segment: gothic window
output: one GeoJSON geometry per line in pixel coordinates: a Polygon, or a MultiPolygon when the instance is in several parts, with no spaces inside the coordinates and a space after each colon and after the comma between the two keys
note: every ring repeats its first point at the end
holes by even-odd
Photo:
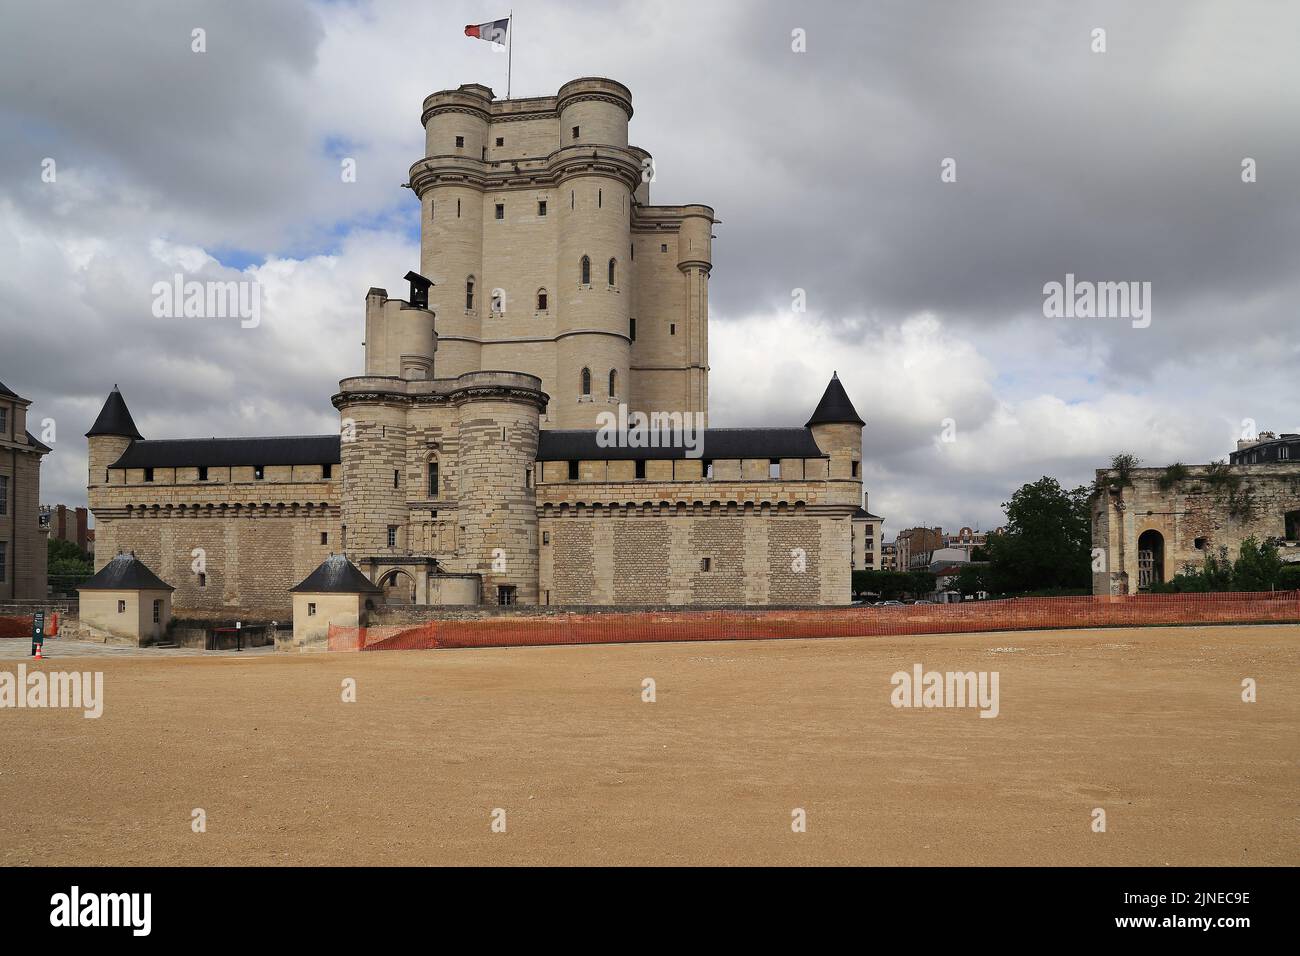
{"type": "Polygon", "coordinates": [[[544,289],[539,289],[537,293],[536,305],[537,311],[548,311],[548,292],[544,289]]]}
{"type": "Polygon", "coordinates": [[[466,310],[474,310],[474,300],[475,282],[472,276],[467,279],[466,286],[466,310]]]}
{"type": "Polygon", "coordinates": [[[581,373],[581,394],[584,396],[590,396],[591,392],[591,373],[588,368],[584,368],[581,373]]]}
{"type": "Polygon", "coordinates": [[[617,393],[616,384],[617,386],[617,375],[616,370],[611,369],[609,373],[608,382],[608,393],[611,398],[616,397],[617,393]]]}
{"type": "Polygon", "coordinates": [[[583,285],[589,285],[591,281],[591,265],[590,258],[585,255],[581,258],[580,265],[580,280],[583,285]]]}
{"type": "Polygon", "coordinates": [[[615,285],[616,270],[616,260],[612,257],[608,263],[608,285],[612,287],[615,285]]]}

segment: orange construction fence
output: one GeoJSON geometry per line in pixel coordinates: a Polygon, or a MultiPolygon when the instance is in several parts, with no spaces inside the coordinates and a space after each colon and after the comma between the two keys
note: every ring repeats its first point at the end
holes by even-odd
{"type": "Polygon", "coordinates": [[[930,634],[1015,630],[1164,625],[1280,623],[1300,623],[1300,591],[1277,592],[1018,598],[950,604],[810,609],[730,609],[628,610],[503,614],[479,617],[454,615],[418,624],[365,627],[329,627],[328,649],[346,651],[801,638],[930,634]]]}

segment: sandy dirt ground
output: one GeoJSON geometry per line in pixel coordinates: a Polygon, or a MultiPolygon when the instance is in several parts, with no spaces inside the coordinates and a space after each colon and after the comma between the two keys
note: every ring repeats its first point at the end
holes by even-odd
{"type": "MultiPolygon", "coordinates": [[[[75,646],[51,641],[43,670],[94,669],[104,674],[104,714],[96,721],[69,710],[0,709],[0,864],[929,864],[1300,864],[1300,627],[1263,626],[1011,633],[890,638],[294,655],[163,656],[144,652],[76,656],[75,646]],[[988,720],[972,709],[895,709],[890,675],[918,663],[927,670],[998,671],[1001,714],[988,720]],[[1258,684],[1258,702],[1242,703],[1240,685],[1247,676],[1258,684]],[[1106,833],[1091,832],[1094,808],[1106,810],[1106,833]],[[794,808],[806,811],[807,832],[791,831],[794,808]],[[642,702],[643,678],[656,681],[656,702],[642,702]],[[344,679],[356,680],[357,702],[342,702],[344,679]],[[495,808],[505,810],[506,833],[490,828],[495,808]],[[206,812],[206,833],[191,829],[194,809],[206,812]]],[[[0,669],[15,672],[19,660],[7,654],[0,669]]]]}

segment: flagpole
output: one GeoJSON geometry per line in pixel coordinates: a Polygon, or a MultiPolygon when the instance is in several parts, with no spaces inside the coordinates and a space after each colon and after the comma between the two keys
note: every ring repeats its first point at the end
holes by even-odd
{"type": "Polygon", "coordinates": [[[510,98],[512,63],[513,31],[513,12],[512,9],[508,15],[507,45],[508,53],[507,99],[510,98]]]}

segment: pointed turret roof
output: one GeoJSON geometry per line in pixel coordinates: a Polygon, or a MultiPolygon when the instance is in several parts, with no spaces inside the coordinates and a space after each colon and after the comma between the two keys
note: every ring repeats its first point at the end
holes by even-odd
{"type": "Polygon", "coordinates": [[[175,590],[172,586],[163,581],[132,553],[119,553],[102,569],[91,578],[79,586],[79,590],[175,590]]]}
{"type": "Polygon", "coordinates": [[[820,401],[805,427],[811,427],[818,424],[841,423],[853,423],[863,427],[866,423],[859,417],[836,372],[832,376],[820,401]]]}
{"type": "Polygon", "coordinates": [[[143,437],[138,430],[116,384],[115,384],[90,430],[86,433],[86,437],[105,435],[128,437],[140,441],[143,437]]]}
{"type": "Polygon", "coordinates": [[[300,584],[288,589],[292,592],[317,593],[369,593],[382,591],[342,554],[332,554],[300,584]]]}

